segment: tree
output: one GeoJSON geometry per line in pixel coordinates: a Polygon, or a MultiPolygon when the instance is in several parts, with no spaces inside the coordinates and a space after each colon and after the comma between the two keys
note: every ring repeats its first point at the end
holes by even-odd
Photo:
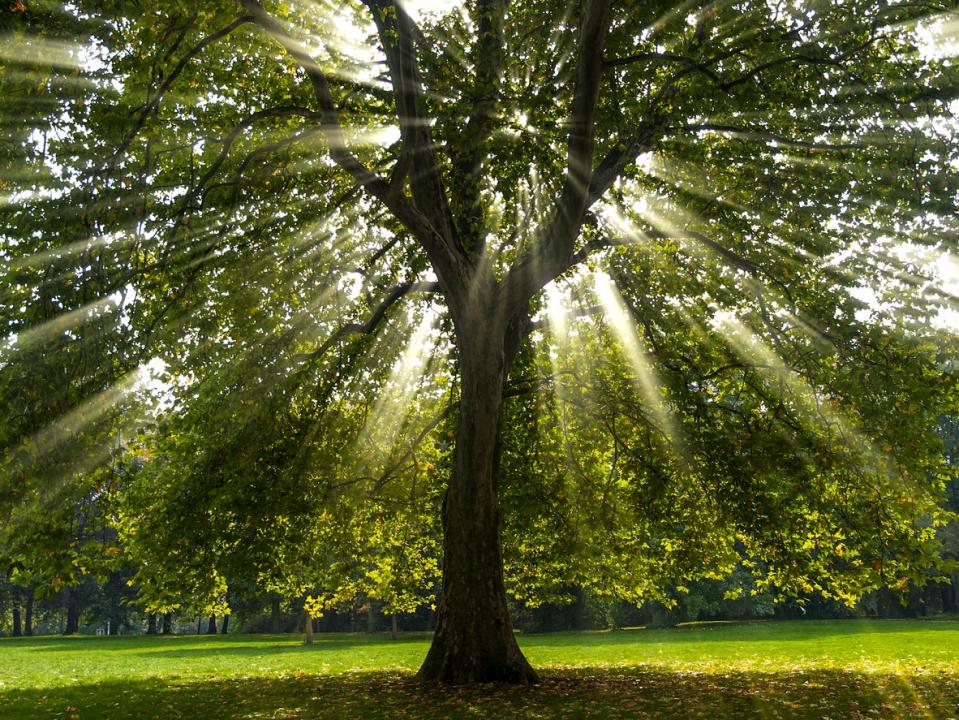
{"type": "MultiPolygon", "coordinates": [[[[514,593],[555,591],[577,573],[617,596],[651,595],[668,578],[729,573],[744,556],[760,587],[823,588],[845,599],[919,575],[935,558],[942,470],[931,419],[955,402],[955,380],[931,321],[949,298],[915,257],[920,248],[955,248],[955,68],[928,48],[952,3],[827,2],[584,2],[475,0],[456,12],[414,20],[400,3],[375,0],[337,5],[246,0],[203,9],[170,0],[141,8],[126,3],[78,2],[53,19],[23,12],[24,33],[9,41],[52,50],[81,31],[83,44],[50,69],[41,54],[21,54],[8,119],[25,105],[39,130],[11,142],[9,165],[34,168],[2,210],[6,282],[27,309],[41,302],[31,288],[52,286],[29,272],[53,256],[93,298],[132,290],[114,324],[124,339],[110,354],[116,375],[156,352],[168,364],[192,486],[203,500],[193,528],[215,586],[221,554],[266,545],[250,518],[276,518],[276,534],[305,516],[327,504],[403,495],[428,464],[449,470],[422,497],[442,486],[442,582],[434,640],[419,677],[450,682],[536,680],[509,627],[502,536],[506,532],[514,593]],[[399,384],[407,353],[395,343],[372,355],[392,324],[422,328],[451,359],[430,393],[434,419],[403,409],[393,448],[372,472],[344,459],[344,443],[378,413],[361,400],[369,386],[399,384]],[[283,509],[241,497],[268,499],[278,478],[283,509]],[[563,283],[582,300],[564,315],[563,283]],[[855,298],[866,289],[876,298],[873,308],[855,298]],[[44,88],[70,86],[62,101],[44,88]],[[531,424],[544,430],[522,443],[531,424]]],[[[56,337],[88,336],[80,299],[60,288],[67,325],[56,337]]],[[[9,368],[23,368],[17,352],[34,320],[17,309],[9,368]]],[[[325,554],[314,549],[311,563],[289,562],[309,575],[325,554]]],[[[304,520],[304,536],[326,537],[304,520]]]]}

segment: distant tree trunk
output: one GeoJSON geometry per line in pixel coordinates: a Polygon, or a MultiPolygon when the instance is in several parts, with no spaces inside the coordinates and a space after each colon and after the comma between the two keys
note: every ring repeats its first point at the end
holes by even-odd
{"type": "Polygon", "coordinates": [[[276,633],[281,632],[281,616],[280,597],[275,595],[271,598],[271,632],[276,633]]]}
{"type": "Polygon", "coordinates": [[[164,613],[162,619],[162,634],[167,635],[172,634],[172,617],[170,613],[164,613]]]}
{"type": "Polygon", "coordinates": [[[224,615],[221,630],[221,634],[228,634],[228,628],[230,619],[230,615],[224,615]]]}
{"type": "Polygon", "coordinates": [[[157,627],[157,618],[156,614],[152,613],[148,615],[148,624],[146,634],[151,635],[156,635],[158,630],[157,627]]]}
{"type": "Polygon", "coordinates": [[[197,617],[197,623],[196,634],[201,634],[202,626],[202,617],[197,617]]]}
{"type": "Polygon", "coordinates": [[[397,614],[392,612],[391,617],[391,630],[390,635],[392,640],[397,640],[397,614]]]}
{"type": "Polygon", "coordinates": [[[953,613],[959,610],[957,606],[956,580],[958,576],[953,576],[951,583],[941,585],[941,592],[942,604],[944,612],[953,613]]]}
{"type": "Polygon", "coordinates": [[[309,612],[306,612],[305,635],[304,641],[305,645],[313,645],[314,639],[313,619],[309,612]]]}
{"type": "Polygon", "coordinates": [[[119,630],[120,624],[115,618],[111,618],[108,621],[108,634],[111,636],[115,636],[119,634],[119,630]]]}
{"type": "Polygon", "coordinates": [[[66,627],[63,633],[65,635],[71,635],[79,633],[80,606],[79,599],[75,591],[72,587],[68,592],[66,627]]]}
{"type": "Polygon", "coordinates": [[[27,590],[25,606],[25,613],[24,634],[29,637],[33,635],[33,622],[34,596],[34,588],[31,584],[27,590]]]}
{"type": "Polygon", "coordinates": [[[13,622],[12,635],[19,638],[22,634],[21,611],[19,600],[14,593],[13,616],[13,622]]]}
{"type": "Polygon", "coordinates": [[[211,635],[215,635],[217,633],[216,616],[214,615],[210,615],[207,630],[207,634],[211,635]]]}
{"type": "Polygon", "coordinates": [[[367,632],[371,634],[376,632],[377,626],[377,616],[375,602],[370,598],[367,620],[367,632]]]}

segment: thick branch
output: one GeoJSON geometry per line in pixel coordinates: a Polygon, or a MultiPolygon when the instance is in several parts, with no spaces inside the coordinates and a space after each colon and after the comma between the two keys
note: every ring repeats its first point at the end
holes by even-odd
{"type": "Polygon", "coordinates": [[[635,161],[640,154],[654,148],[666,127],[667,117],[657,115],[640,125],[625,142],[619,144],[608,152],[599,163],[594,172],[589,186],[587,205],[589,207],[596,203],[623,173],[628,165],[635,161]]]}
{"type": "Polygon", "coordinates": [[[390,185],[360,162],[347,148],[338,110],[333,102],[326,76],[306,51],[262,6],[258,0],[241,0],[242,5],[250,14],[256,23],[300,65],[310,81],[316,101],[320,107],[320,126],[328,142],[332,159],[372,196],[384,204],[426,250],[455,318],[463,308],[469,275],[460,258],[450,250],[449,237],[444,226],[437,227],[426,214],[409,202],[402,194],[392,191],[390,185]]]}
{"type": "Polygon", "coordinates": [[[575,241],[579,234],[588,205],[595,135],[595,120],[602,79],[604,49],[609,27],[611,7],[611,0],[587,0],[580,31],[576,85],[572,102],[567,154],[566,179],[552,219],[526,257],[513,268],[505,280],[507,309],[511,315],[521,311],[539,289],[570,266],[575,241]]]}
{"type": "Polygon", "coordinates": [[[403,146],[399,166],[402,170],[401,178],[409,171],[409,182],[416,208],[425,215],[450,248],[454,247],[455,234],[449,205],[441,179],[429,125],[421,107],[423,92],[413,38],[417,30],[415,24],[400,4],[389,0],[365,0],[365,4],[370,8],[387,60],[403,146]]]}
{"type": "Polygon", "coordinates": [[[489,141],[495,125],[498,94],[504,62],[504,42],[503,35],[506,0],[479,0],[476,4],[477,26],[477,41],[473,47],[471,61],[476,70],[471,91],[472,110],[453,153],[453,167],[459,229],[473,257],[478,258],[482,255],[485,243],[484,206],[480,191],[480,173],[489,151],[489,141]]]}

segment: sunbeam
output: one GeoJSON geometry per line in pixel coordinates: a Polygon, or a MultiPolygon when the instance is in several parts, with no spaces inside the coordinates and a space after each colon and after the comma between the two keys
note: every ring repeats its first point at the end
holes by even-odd
{"type": "Polygon", "coordinates": [[[685,455],[679,427],[665,403],[663,387],[650,359],[649,352],[623,299],[610,276],[602,271],[593,271],[593,290],[618,341],[631,370],[635,388],[645,403],[660,431],[678,452],[680,456],[685,455]]]}
{"type": "Polygon", "coordinates": [[[119,293],[98,299],[76,309],[62,313],[56,317],[41,324],[24,330],[6,338],[0,345],[0,364],[8,359],[13,353],[29,351],[63,334],[77,329],[89,321],[117,311],[120,298],[119,293]]]}
{"type": "MultiPolygon", "coordinates": [[[[15,458],[28,467],[31,463],[45,460],[67,442],[80,439],[83,434],[110,412],[114,410],[134,391],[150,379],[149,366],[143,365],[124,376],[108,388],[81,403],[72,409],[62,414],[47,426],[8,451],[6,461],[10,462],[15,458]]],[[[88,460],[84,468],[92,467],[96,460],[88,460]]]]}
{"type": "Polygon", "coordinates": [[[766,379],[771,389],[784,402],[792,404],[806,427],[826,431],[827,436],[834,436],[839,447],[856,455],[870,468],[892,478],[896,477],[895,464],[868,439],[854,421],[843,412],[838,403],[811,385],[779,355],[756,334],[749,329],[733,312],[717,311],[713,317],[713,326],[721,335],[735,355],[766,379]]]}
{"type": "Polygon", "coordinates": [[[416,405],[424,401],[424,384],[427,380],[431,365],[439,360],[436,356],[438,345],[437,340],[438,318],[435,310],[431,307],[426,309],[392,368],[366,420],[356,443],[355,454],[363,466],[374,467],[389,459],[398,444],[416,405]]]}

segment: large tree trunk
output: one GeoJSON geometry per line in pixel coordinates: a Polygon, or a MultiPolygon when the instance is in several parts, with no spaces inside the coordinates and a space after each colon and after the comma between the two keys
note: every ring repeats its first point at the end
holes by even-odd
{"type": "Polygon", "coordinates": [[[15,637],[20,637],[22,634],[21,611],[19,599],[16,592],[13,593],[13,606],[12,610],[13,614],[12,621],[13,619],[12,636],[15,637]]]}
{"type": "Polygon", "coordinates": [[[34,588],[32,585],[28,587],[26,596],[25,605],[24,630],[24,634],[29,637],[33,635],[33,624],[34,594],[34,588]]]}
{"type": "Polygon", "coordinates": [[[430,650],[417,676],[423,681],[461,684],[479,682],[532,683],[538,678],[519,648],[511,627],[503,578],[500,511],[497,494],[496,461],[498,428],[502,407],[504,372],[504,333],[479,334],[491,326],[489,313],[478,313],[475,322],[458,330],[476,330],[472,337],[459,339],[461,374],[460,416],[453,470],[443,508],[444,546],[443,585],[437,612],[437,627],[430,650]]]}
{"type": "Polygon", "coordinates": [[[156,635],[158,631],[157,624],[157,618],[156,614],[152,613],[148,615],[148,624],[146,634],[151,635],[156,635]]]}
{"type": "Polygon", "coordinates": [[[164,613],[162,619],[162,628],[161,630],[162,634],[167,635],[172,634],[172,615],[169,613],[164,613]]]}
{"type": "Polygon", "coordinates": [[[217,632],[216,615],[210,615],[207,630],[207,634],[211,635],[215,635],[217,632]]]}
{"type": "Polygon", "coordinates": [[[221,629],[221,634],[228,634],[228,630],[230,618],[230,615],[225,615],[222,622],[221,629]]]}

